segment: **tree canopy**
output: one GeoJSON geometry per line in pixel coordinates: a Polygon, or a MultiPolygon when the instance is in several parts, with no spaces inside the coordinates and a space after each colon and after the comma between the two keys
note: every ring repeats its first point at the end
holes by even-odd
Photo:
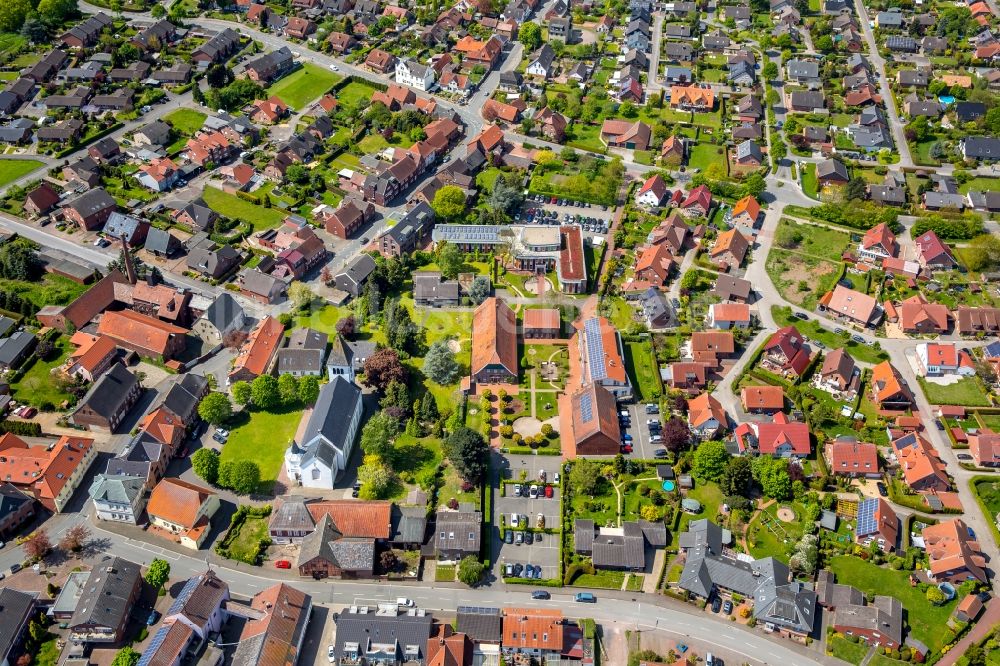
{"type": "Polygon", "coordinates": [[[714,440],[700,443],[694,453],[693,470],[695,476],[700,479],[710,481],[718,481],[725,472],[727,463],[731,457],[723,442],[714,440]]]}
{"type": "Polygon", "coordinates": [[[198,407],[198,413],[204,420],[213,425],[221,425],[228,421],[232,414],[232,407],[229,399],[226,395],[219,392],[213,392],[204,397],[198,407]]]}
{"type": "Polygon", "coordinates": [[[447,457],[462,478],[472,484],[479,484],[485,476],[489,452],[489,445],[481,434],[469,428],[462,426],[451,433],[445,441],[443,448],[447,457]]]}
{"type": "Polygon", "coordinates": [[[449,347],[449,340],[436,340],[429,348],[425,356],[423,367],[424,374],[433,381],[441,385],[448,385],[457,381],[460,372],[460,368],[454,354],[449,347]]]}

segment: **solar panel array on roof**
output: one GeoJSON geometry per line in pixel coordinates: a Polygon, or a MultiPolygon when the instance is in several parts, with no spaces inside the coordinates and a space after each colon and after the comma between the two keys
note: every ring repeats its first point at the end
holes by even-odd
{"type": "Polygon", "coordinates": [[[171,625],[161,625],[148,646],[146,648],[142,653],[153,655],[158,651],[165,639],[169,631],[171,625]]]}
{"type": "Polygon", "coordinates": [[[581,396],[580,402],[580,406],[582,421],[586,423],[592,420],[593,416],[593,409],[592,396],[588,393],[581,396]]]}
{"type": "Polygon", "coordinates": [[[1000,342],[995,342],[986,346],[985,351],[985,356],[988,358],[1000,358],[1000,342]]]}
{"type": "Polygon", "coordinates": [[[493,607],[462,606],[457,606],[457,612],[460,613],[486,615],[500,615],[500,609],[493,607]]]}
{"type": "Polygon", "coordinates": [[[607,377],[604,359],[605,355],[600,330],[600,321],[596,318],[591,318],[585,322],[584,329],[588,354],[588,362],[591,380],[598,381],[605,379],[607,377]]]}
{"type": "Polygon", "coordinates": [[[856,534],[861,535],[871,534],[877,531],[877,523],[875,515],[878,499],[871,498],[862,501],[858,508],[856,528],[856,534]]]}
{"type": "Polygon", "coordinates": [[[432,238],[436,241],[443,240],[453,242],[473,242],[494,243],[499,241],[500,232],[496,226],[488,225],[437,225],[432,232],[432,238]]]}
{"type": "Polygon", "coordinates": [[[185,584],[180,593],[169,609],[168,615],[172,615],[181,612],[188,600],[200,583],[200,578],[196,576],[189,579],[185,584]]]}

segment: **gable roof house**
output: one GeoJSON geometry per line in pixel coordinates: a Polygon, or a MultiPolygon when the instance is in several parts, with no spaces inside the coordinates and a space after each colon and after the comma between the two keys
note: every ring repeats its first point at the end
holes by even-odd
{"type": "Polygon", "coordinates": [[[210,520],[219,507],[219,496],[207,488],[176,478],[164,478],[153,488],[146,508],[152,525],[163,530],[183,546],[195,550],[200,548],[211,528],[210,520]]]}
{"type": "Polygon", "coordinates": [[[258,322],[239,351],[229,374],[230,384],[239,381],[251,381],[258,376],[269,373],[275,356],[283,340],[284,326],[273,317],[268,316],[258,322]]]}
{"type": "Polygon", "coordinates": [[[511,308],[503,301],[491,296],[475,309],[473,320],[473,356],[471,366],[471,376],[478,383],[484,384],[517,380],[519,369],[517,359],[517,331],[516,316],[511,308]]]}
{"type": "Polygon", "coordinates": [[[590,381],[569,396],[571,435],[566,442],[570,456],[595,455],[613,455],[619,452],[621,436],[617,415],[617,404],[613,395],[600,385],[590,381]]]}
{"type": "Polygon", "coordinates": [[[957,267],[957,263],[949,246],[939,239],[934,230],[928,230],[915,239],[918,260],[923,268],[938,268],[949,269],[957,267]]]}
{"type": "Polygon", "coordinates": [[[337,666],[349,666],[353,664],[372,664],[377,663],[392,666],[406,663],[430,666],[427,660],[426,649],[432,632],[433,617],[422,609],[416,609],[411,612],[401,612],[394,607],[377,609],[367,606],[354,606],[339,614],[336,623],[333,663],[337,666]]]}
{"type": "Polygon", "coordinates": [[[461,505],[458,511],[439,509],[436,514],[435,550],[440,561],[459,561],[466,556],[479,556],[481,547],[482,515],[480,511],[466,510],[461,505]]]}
{"type": "Polygon", "coordinates": [[[666,546],[666,526],[661,522],[652,522],[644,520],[626,521],[619,528],[607,527],[595,527],[593,520],[577,519],[574,524],[574,546],[577,553],[589,555],[595,568],[625,570],[644,570],[646,561],[645,553],[648,546],[654,550],[666,546]]]}
{"type": "Polygon", "coordinates": [[[728,417],[720,402],[706,391],[687,401],[688,407],[688,425],[693,435],[701,439],[710,439],[718,435],[720,431],[725,430],[728,426],[728,417]]]}
{"type": "Polygon", "coordinates": [[[839,437],[832,442],[828,442],[824,450],[825,457],[833,474],[842,476],[872,478],[880,478],[878,455],[877,447],[870,443],[860,442],[855,439],[847,437],[839,437]]]}
{"type": "Polygon", "coordinates": [[[881,409],[894,411],[911,409],[913,402],[912,394],[899,373],[887,360],[872,367],[871,387],[872,399],[881,409]]]}
{"type": "Polygon", "coordinates": [[[33,498],[47,510],[56,513],[62,512],[88,471],[96,455],[93,439],[64,436],[47,446],[30,446],[19,437],[11,433],[6,433],[0,439],[0,481],[11,484],[27,495],[33,498]]]}
{"type": "Polygon", "coordinates": [[[117,206],[115,200],[102,188],[95,188],[84,193],[65,204],[61,210],[67,221],[77,224],[86,231],[91,231],[99,228],[105,223],[117,206]]]}
{"type": "Polygon", "coordinates": [[[871,263],[880,263],[882,259],[889,257],[895,257],[898,251],[898,246],[895,236],[886,223],[880,223],[866,232],[858,248],[860,258],[871,263]]]}
{"type": "Polygon", "coordinates": [[[808,586],[793,580],[787,565],[771,557],[746,561],[737,557],[727,546],[732,540],[731,533],[706,519],[691,521],[687,531],[680,535],[680,548],[685,554],[685,564],[678,583],[681,588],[698,597],[708,599],[717,589],[735,592],[754,600],[753,615],[758,621],[784,635],[805,636],[812,632],[815,620],[816,593],[808,586]]]}
{"type": "MultiPolygon", "coordinates": [[[[301,653],[313,607],[311,596],[284,583],[279,583],[256,594],[251,601],[249,612],[232,659],[232,666],[295,665],[301,653]]],[[[226,608],[233,612],[233,605],[226,608]]]]}
{"type": "Polygon", "coordinates": [[[729,267],[738,268],[743,262],[750,247],[748,239],[735,228],[733,228],[719,234],[710,252],[711,260],[717,265],[728,269],[729,267]]]}
{"type": "Polygon", "coordinates": [[[576,331],[570,341],[571,363],[579,361],[581,383],[596,382],[601,384],[620,400],[628,399],[632,394],[632,386],[624,365],[624,352],[619,333],[604,317],[593,317],[580,322],[573,322],[576,331]]]}
{"type": "Polygon", "coordinates": [[[960,517],[923,528],[922,534],[930,563],[930,574],[935,581],[959,584],[967,580],[975,580],[985,584],[988,580],[985,557],[971,530],[960,517]]]}
{"type": "Polygon", "coordinates": [[[363,414],[363,407],[360,388],[343,377],[337,376],[321,388],[319,397],[307,423],[301,442],[293,441],[285,455],[285,467],[290,478],[305,487],[331,489],[338,476],[346,467],[363,414]]]}
{"type": "Polygon", "coordinates": [[[781,374],[788,376],[800,376],[804,373],[810,362],[812,354],[811,350],[797,329],[793,326],[786,326],[775,332],[765,344],[762,359],[762,363],[765,367],[769,366],[781,374]]]}
{"type": "Polygon", "coordinates": [[[908,433],[892,442],[892,448],[905,481],[909,487],[916,491],[945,491],[950,487],[951,483],[938,453],[928,440],[918,433],[908,433]]]}
{"type": "Polygon", "coordinates": [[[68,621],[69,639],[74,645],[72,649],[80,649],[83,644],[112,644],[121,640],[141,590],[142,582],[140,566],[133,562],[114,556],[109,562],[102,562],[91,570],[83,587],[73,615],[68,621]]]}
{"type": "Polygon", "coordinates": [[[70,418],[75,425],[95,430],[114,432],[137,401],[143,390],[137,378],[121,364],[116,363],[94,384],[80,402],[70,418]]]}
{"type": "Polygon", "coordinates": [[[844,349],[840,348],[827,353],[817,376],[816,383],[818,387],[831,392],[844,392],[855,385],[855,380],[860,374],[854,360],[844,349]]]}
{"type": "Polygon", "coordinates": [[[343,270],[335,276],[336,287],[356,298],[360,296],[369,277],[376,268],[375,261],[369,254],[361,253],[345,266],[343,270]]]}

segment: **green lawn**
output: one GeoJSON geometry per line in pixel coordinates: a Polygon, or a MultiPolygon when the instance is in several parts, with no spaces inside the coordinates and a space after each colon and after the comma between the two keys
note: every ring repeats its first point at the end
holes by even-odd
{"type": "Polygon", "coordinates": [[[970,191],[995,191],[1000,190],[1000,178],[980,177],[975,177],[964,183],[959,186],[959,191],[964,194],[970,191]]]}
{"type": "Polygon", "coordinates": [[[704,518],[721,524],[718,517],[719,510],[723,502],[724,498],[722,491],[718,484],[713,482],[696,482],[695,487],[687,492],[685,496],[699,501],[702,505],[702,511],[698,514],[691,514],[687,512],[683,512],[676,531],[667,533],[671,540],[675,539],[677,534],[685,532],[690,521],[704,518]]]}
{"type": "Polygon", "coordinates": [[[573,582],[573,586],[584,587],[610,589],[620,590],[625,580],[625,572],[621,571],[607,570],[602,570],[598,569],[595,574],[580,574],[573,582]]]}
{"type": "Polygon", "coordinates": [[[25,160],[4,158],[0,158],[0,187],[4,186],[17,180],[44,166],[44,163],[36,160],[25,160]]]}
{"type": "Polygon", "coordinates": [[[1000,414],[980,414],[980,418],[985,426],[987,428],[996,433],[1000,433],[1000,414]]]}
{"type": "Polygon", "coordinates": [[[662,388],[658,372],[658,367],[652,349],[651,343],[647,340],[642,341],[624,342],[624,362],[636,392],[636,399],[645,401],[657,399],[661,394],[662,388]]]}
{"type": "Polygon", "coordinates": [[[163,117],[164,121],[169,123],[177,132],[190,137],[197,133],[202,128],[208,114],[192,109],[180,108],[163,117]]]}
{"type": "Polygon", "coordinates": [[[922,377],[918,378],[925,395],[930,403],[938,405],[988,406],[990,404],[986,396],[986,392],[981,382],[976,376],[964,378],[958,381],[945,386],[929,382],[922,377]]]}
{"type": "Polygon", "coordinates": [[[301,111],[312,102],[326,92],[330,90],[332,86],[343,78],[338,75],[311,63],[307,63],[301,68],[289,75],[282,78],[267,89],[267,95],[276,95],[294,110],[301,111]]]}
{"type": "Polygon", "coordinates": [[[933,606],[927,600],[924,593],[915,587],[911,587],[908,580],[909,572],[882,568],[852,556],[835,556],[828,563],[828,568],[836,575],[838,583],[856,587],[865,593],[890,594],[898,598],[907,612],[908,625],[915,638],[927,644],[931,651],[941,650],[947,630],[947,622],[958,600],[939,606],[933,606]]]}
{"type": "Polygon", "coordinates": [[[236,535],[230,542],[228,547],[230,559],[236,560],[247,563],[256,563],[261,555],[259,546],[260,540],[268,535],[268,518],[248,516],[236,535]]]}
{"type": "Polygon", "coordinates": [[[834,634],[828,643],[828,647],[834,657],[855,665],[859,664],[865,656],[869,648],[867,644],[859,642],[854,644],[845,638],[834,634]]]}
{"type": "Polygon", "coordinates": [[[40,309],[47,305],[65,305],[75,300],[87,290],[89,286],[80,284],[68,278],[46,272],[39,281],[29,282],[25,281],[0,279],[0,290],[11,292],[15,292],[32,303],[36,308],[40,309]]]}
{"type": "Polygon", "coordinates": [[[855,360],[875,364],[887,359],[887,354],[868,345],[856,343],[848,337],[838,335],[831,331],[824,328],[815,320],[804,321],[791,317],[791,309],[785,306],[772,306],[771,310],[776,323],[780,326],[794,325],[800,333],[824,344],[829,350],[844,348],[855,360]]]}
{"type": "Polygon", "coordinates": [[[801,166],[802,182],[802,188],[805,195],[814,199],[818,198],[818,184],[816,176],[816,165],[813,163],[807,163],[801,166]]]}
{"type": "Polygon", "coordinates": [[[0,33],[0,54],[5,54],[27,45],[28,39],[18,33],[0,33]]]}
{"type": "Polygon", "coordinates": [[[454,582],[457,570],[457,567],[453,565],[447,565],[437,564],[435,571],[435,582],[454,582]]]}
{"type": "Polygon", "coordinates": [[[476,178],[477,187],[484,192],[491,192],[496,180],[502,173],[501,169],[494,167],[489,167],[478,174],[476,178]]]}
{"type": "Polygon", "coordinates": [[[850,243],[850,235],[845,232],[826,227],[809,224],[800,224],[788,218],[781,218],[775,234],[775,244],[784,249],[792,250],[834,261],[839,261],[843,253],[848,247],[850,243]]]}
{"type": "Polygon", "coordinates": [[[995,480],[991,479],[984,479],[973,482],[975,492],[979,497],[988,511],[990,516],[994,516],[1000,513],[1000,479],[995,480]]]}
{"type": "Polygon", "coordinates": [[[577,122],[567,129],[566,138],[566,144],[572,147],[582,150],[599,153],[605,153],[607,148],[600,138],[600,127],[583,123],[577,122]]]}
{"type": "Polygon", "coordinates": [[[222,451],[221,461],[251,460],[257,463],[260,469],[261,479],[260,490],[268,493],[282,466],[285,453],[293,438],[302,415],[301,409],[291,409],[286,411],[274,413],[259,411],[243,412],[233,418],[240,423],[232,427],[230,436],[222,451]]]}
{"type": "Polygon", "coordinates": [[[722,154],[719,153],[721,147],[713,144],[695,144],[690,150],[688,160],[688,166],[693,169],[697,168],[703,171],[713,164],[723,164],[725,159],[724,149],[722,154]]]}
{"type": "Polygon", "coordinates": [[[254,233],[278,226],[286,215],[280,208],[265,208],[213,187],[204,187],[203,198],[209,207],[220,214],[230,218],[246,221],[252,224],[254,233]]]}
{"type": "Polygon", "coordinates": [[[795,543],[801,538],[803,531],[803,518],[805,511],[804,507],[797,503],[788,504],[784,503],[796,513],[796,519],[791,522],[783,522],[777,518],[778,504],[773,504],[758,515],[751,525],[751,532],[752,536],[748,537],[750,552],[756,558],[771,556],[786,562],[791,554],[795,543]]]}
{"type": "Polygon", "coordinates": [[[360,82],[355,79],[340,89],[336,95],[340,103],[345,106],[350,106],[356,103],[360,100],[370,100],[375,91],[378,89],[368,83],[360,82]]]}
{"type": "Polygon", "coordinates": [[[56,408],[65,401],[72,399],[71,395],[64,391],[51,374],[52,370],[62,365],[74,347],[65,336],[61,336],[55,340],[55,350],[47,361],[35,360],[19,381],[11,386],[12,391],[17,400],[38,407],[51,405],[56,408]]]}

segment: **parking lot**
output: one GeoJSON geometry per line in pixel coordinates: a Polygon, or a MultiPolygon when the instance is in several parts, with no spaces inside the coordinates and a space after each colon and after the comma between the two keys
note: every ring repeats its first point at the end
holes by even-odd
{"type": "Polygon", "coordinates": [[[545,197],[529,197],[522,206],[522,210],[516,215],[516,221],[526,224],[580,224],[585,232],[597,235],[602,235],[607,233],[614,216],[615,208],[595,205],[588,206],[579,202],[551,203],[551,198],[545,197]]]}
{"type": "Polygon", "coordinates": [[[505,543],[499,529],[494,532],[497,569],[497,575],[505,575],[504,569],[507,564],[533,565],[541,568],[541,573],[535,577],[545,579],[559,577],[560,537],[556,534],[544,534],[536,532],[531,534],[532,544],[526,543],[527,534],[522,530],[511,530],[512,514],[519,515],[519,526],[537,527],[539,514],[543,516],[547,528],[559,528],[561,524],[561,494],[558,485],[552,485],[552,498],[544,497],[544,484],[539,481],[539,472],[545,470],[547,483],[554,484],[555,474],[560,473],[561,458],[542,456],[514,456],[509,459],[501,458],[503,465],[502,478],[505,484],[505,491],[502,497],[498,491],[494,501],[497,528],[501,523],[500,515],[511,534],[511,543],[505,543]],[[533,499],[528,495],[532,485],[537,485],[540,496],[533,499]],[[521,486],[522,497],[514,496],[514,483],[521,486]],[[517,544],[515,536],[521,534],[522,543],[517,544]]]}
{"type": "Polygon", "coordinates": [[[651,419],[657,419],[662,423],[661,414],[647,414],[644,402],[627,405],[620,405],[618,410],[627,409],[629,416],[629,426],[624,425],[620,419],[622,436],[631,435],[632,453],[626,455],[633,458],[647,460],[654,459],[654,451],[663,447],[662,442],[652,442],[650,429],[646,422],[651,419]]]}

